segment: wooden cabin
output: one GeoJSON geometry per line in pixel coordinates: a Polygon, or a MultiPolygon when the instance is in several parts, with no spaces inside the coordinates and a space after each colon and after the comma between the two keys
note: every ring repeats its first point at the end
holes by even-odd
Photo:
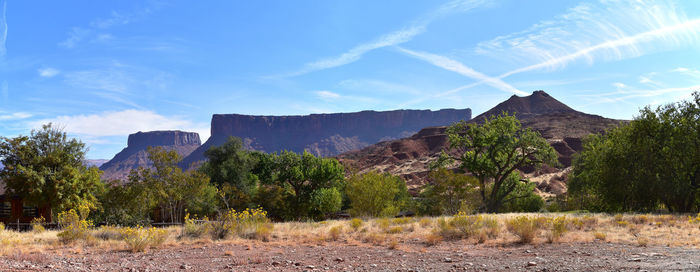
{"type": "Polygon", "coordinates": [[[26,205],[22,198],[10,195],[6,193],[4,181],[0,181],[0,222],[1,222],[8,226],[12,224],[21,223],[26,224],[31,222],[35,218],[43,216],[46,222],[52,222],[50,207],[38,207],[30,205],[26,205]]]}

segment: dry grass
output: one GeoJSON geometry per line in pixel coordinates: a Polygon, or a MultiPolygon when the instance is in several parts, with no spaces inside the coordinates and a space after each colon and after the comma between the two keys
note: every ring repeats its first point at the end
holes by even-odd
{"type": "MultiPolygon", "coordinates": [[[[479,215],[461,218],[449,217],[398,218],[394,219],[384,218],[372,219],[332,220],[321,222],[286,222],[267,225],[251,237],[233,237],[220,241],[212,240],[207,234],[199,238],[183,235],[186,231],[181,227],[169,227],[164,229],[167,234],[159,247],[167,247],[187,244],[200,246],[212,243],[236,243],[251,244],[268,242],[279,245],[315,245],[329,243],[341,243],[351,245],[378,246],[394,249],[401,249],[403,244],[410,243],[428,246],[433,246],[448,240],[453,240],[494,245],[512,244],[521,241],[536,244],[550,242],[564,243],[601,241],[642,246],[680,246],[700,248],[700,220],[696,216],[637,214],[608,215],[602,214],[573,214],[553,213],[551,214],[513,214],[479,215]],[[524,216],[528,217],[529,234],[524,241],[513,231],[507,231],[508,223],[524,216]],[[459,234],[455,236],[447,235],[441,227],[459,234]]],[[[0,256],[16,258],[35,258],[26,256],[54,250],[71,252],[128,250],[128,248],[116,227],[101,227],[90,231],[90,239],[82,240],[70,245],[64,245],[57,237],[58,231],[52,230],[41,232],[18,232],[6,230],[0,231],[0,256]]]]}

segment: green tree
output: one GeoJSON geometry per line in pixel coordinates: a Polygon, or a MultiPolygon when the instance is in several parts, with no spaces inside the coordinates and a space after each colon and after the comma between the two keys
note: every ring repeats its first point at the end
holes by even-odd
{"type": "Polygon", "coordinates": [[[629,211],[653,211],[663,207],[673,212],[700,211],[700,92],[695,92],[691,100],[661,106],[654,110],[646,106],[635,119],[628,124],[619,126],[608,131],[603,135],[591,135],[584,140],[584,149],[574,158],[572,175],[569,182],[569,202],[576,207],[590,210],[616,212],[629,211]]]}
{"type": "MultiPolygon", "coordinates": [[[[217,147],[212,147],[204,153],[208,160],[206,161],[199,170],[210,177],[211,181],[218,189],[218,194],[226,208],[242,209],[251,208],[252,200],[256,193],[259,185],[258,177],[253,173],[253,169],[258,165],[257,160],[266,157],[258,154],[254,155],[250,152],[244,149],[240,138],[230,137],[225,144],[217,147]]],[[[270,169],[259,169],[261,171],[270,169]]],[[[270,164],[265,164],[265,166],[270,166],[270,164]]]]}
{"type": "Polygon", "coordinates": [[[153,168],[146,168],[140,167],[136,170],[133,170],[129,177],[130,186],[142,186],[145,199],[149,199],[160,208],[162,219],[168,219],[173,223],[180,222],[184,215],[185,209],[189,207],[200,208],[212,207],[215,202],[215,188],[211,187],[208,176],[200,172],[191,170],[184,172],[178,167],[178,163],[182,158],[175,150],[167,150],[161,147],[149,147],[147,151],[149,155],[149,159],[153,164],[153,168]]]}
{"type": "Polygon", "coordinates": [[[479,181],[480,192],[483,204],[482,210],[489,212],[498,212],[505,201],[513,200],[509,196],[518,187],[518,182],[523,181],[517,169],[526,166],[538,167],[545,163],[552,165],[557,165],[557,156],[555,151],[539,133],[528,128],[523,129],[519,120],[513,115],[503,113],[499,116],[486,117],[481,124],[462,121],[451,126],[446,131],[450,144],[451,154],[459,154],[452,158],[460,161],[460,168],[476,177],[479,181]]]}
{"type": "Polygon", "coordinates": [[[473,210],[477,208],[481,205],[481,201],[478,188],[478,181],[475,177],[461,173],[457,173],[442,167],[430,171],[428,175],[430,182],[421,192],[420,196],[423,201],[422,213],[433,215],[453,215],[457,213],[461,210],[473,210]]]}
{"type": "Polygon", "coordinates": [[[409,198],[407,191],[405,182],[400,178],[387,173],[381,174],[373,171],[364,174],[351,176],[347,181],[346,188],[346,194],[350,201],[350,213],[354,216],[370,216],[374,217],[383,216],[395,216],[406,206],[409,198]]]}
{"type": "Polygon", "coordinates": [[[342,203],[342,196],[337,188],[323,188],[315,190],[312,194],[312,199],[311,199],[313,211],[321,218],[325,218],[329,214],[340,211],[342,203]]]}
{"type": "Polygon", "coordinates": [[[1,137],[0,142],[0,157],[4,166],[0,173],[0,178],[6,182],[6,187],[10,193],[19,195],[31,204],[42,205],[48,205],[54,213],[76,208],[81,205],[86,205],[93,210],[99,207],[99,202],[96,196],[105,188],[100,180],[101,171],[95,167],[86,167],[84,163],[86,150],[85,144],[76,139],[69,139],[65,132],[46,124],[39,130],[33,130],[30,136],[20,136],[13,138],[1,137]]]}
{"type": "Polygon", "coordinates": [[[295,214],[288,214],[287,217],[296,218],[314,217],[313,211],[313,207],[311,202],[313,194],[318,190],[326,188],[341,188],[345,172],[343,166],[335,159],[317,157],[305,151],[304,153],[300,155],[289,151],[283,151],[279,156],[273,156],[275,175],[274,183],[280,187],[288,189],[287,203],[295,214]]]}

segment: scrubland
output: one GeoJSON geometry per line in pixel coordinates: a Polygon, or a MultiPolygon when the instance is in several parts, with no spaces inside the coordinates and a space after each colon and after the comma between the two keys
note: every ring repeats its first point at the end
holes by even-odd
{"type": "Polygon", "coordinates": [[[639,246],[662,246],[700,248],[700,216],[676,215],[626,214],[609,215],[605,214],[526,213],[486,214],[471,215],[459,214],[447,217],[417,217],[334,220],[315,222],[294,222],[272,223],[262,217],[228,222],[187,220],[186,225],[163,228],[136,228],[105,226],[80,230],[71,229],[55,230],[38,230],[23,232],[0,230],[0,255],[14,254],[19,251],[28,253],[59,249],[76,252],[97,251],[119,251],[140,252],[182,245],[227,242],[259,241],[265,243],[279,245],[324,245],[332,243],[363,245],[392,248],[399,248],[407,244],[424,246],[429,251],[431,246],[450,241],[457,241],[461,243],[500,246],[505,245],[563,243],[584,243],[596,241],[639,246]]]}

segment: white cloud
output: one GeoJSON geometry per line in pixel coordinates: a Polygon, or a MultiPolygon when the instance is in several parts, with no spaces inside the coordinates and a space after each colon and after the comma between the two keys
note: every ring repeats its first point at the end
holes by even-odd
{"type": "Polygon", "coordinates": [[[615,87],[619,89],[625,88],[627,87],[624,83],[618,82],[614,82],[616,83],[611,84],[615,87]]]}
{"type": "Polygon", "coordinates": [[[284,75],[287,76],[296,76],[315,71],[332,68],[348,64],[359,60],[361,56],[370,51],[377,49],[401,44],[410,41],[416,36],[425,32],[427,27],[433,20],[451,13],[464,12],[485,5],[485,1],[481,0],[454,0],[438,7],[438,8],[416,20],[409,26],[397,31],[383,35],[375,40],[357,45],[341,55],[327,58],[305,64],[300,70],[284,75]]]}
{"type": "Polygon", "coordinates": [[[317,96],[323,99],[336,99],[342,97],[338,94],[333,92],[323,90],[321,91],[317,91],[315,92],[317,96]]]}
{"type": "Polygon", "coordinates": [[[19,120],[28,118],[33,116],[32,114],[24,112],[15,112],[17,113],[5,114],[1,114],[0,112],[0,121],[4,121],[19,120]]]}
{"type": "Polygon", "coordinates": [[[209,137],[210,132],[207,124],[197,124],[188,120],[172,116],[163,116],[152,111],[144,110],[129,109],[121,111],[112,111],[88,115],[65,115],[33,122],[32,126],[37,128],[44,124],[51,122],[59,127],[63,128],[65,132],[87,138],[99,140],[99,137],[118,136],[125,136],[140,131],[169,130],[177,130],[192,131],[200,133],[201,140],[204,141],[209,137]]]}
{"type": "Polygon", "coordinates": [[[8,31],[7,18],[6,20],[7,1],[3,2],[2,10],[0,13],[0,58],[6,55],[6,44],[8,31]]]}
{"type": "Polygon", "coordinates": [[[700,70],[695,69],[691,69],[683,67],[678,67],[680,68],[673,69],[672,72],[674,72],[679,73],[684,75],[693,77],[698,78],[700,78],[700,70]]]}
{"type": "Polygon", "coordinates": [[[490,77],[475,70],[455,60],[442,56],[424,52],[420,52],[398,47],[399,50],[411,56],[425,61],[441,68],[452,71],[467,77],[479,80],[493,87],[511,93],[519,95],[528,95],[528,93],[521,91],[507,83],[503,82],[501,79],[490,77]]]}
{"type": "Polygon", "coordinates": [[[505,58],[523,63],[535,63],[503,74],[499,77],[504,78],[514,74],[533,70],[562,68],[575,61],[583,60],[590,64],[600,60],[618,60],[639,56],[661,50],[696,44],[700,36],[700,19],[689,20],[683,12],[672,3],[664,1],[601,1],[597,3],[588,2],[579,5],[552,20],[539,23],[526,30],[496,38],[479,44],[476,49],[477,53],[497,58],[505,58]]]}
{"type": "Polygon", "coordinates": [[[46,77],[48,78],[53,77],[59,74],[60,72],[59,70],[52,68],[42,68],[37,70],[38,74],[42,77],[46,77]]]}

